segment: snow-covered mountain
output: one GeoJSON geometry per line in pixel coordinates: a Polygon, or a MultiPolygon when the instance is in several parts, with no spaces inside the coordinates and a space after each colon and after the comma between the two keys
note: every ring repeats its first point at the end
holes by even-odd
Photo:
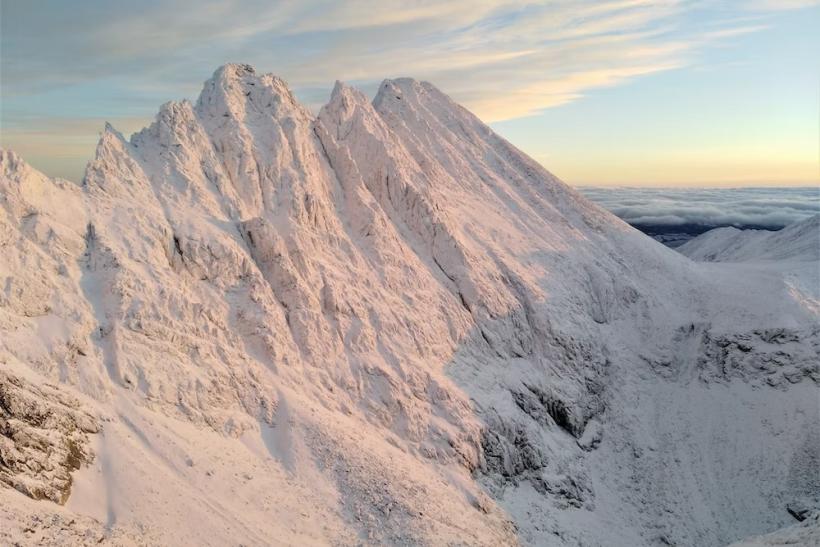
{"type": "Polygon", "coordinates": [[[688,241],[677,250],[696,261],[729,262],[772,261],[789,261],[816,262],[820,261],[820,215],[816,215],[776,231],[756,230],[742,230],[731,227],[714,229],[688,241]]]}
{"type": "Polygon", "coordinates": [[[106,126],[82,184],[48,179],[7,150],[0,155],[0,433],[0,485],[0,534],[3,542],[211,545],[336,544],[720,545],[794,523],[789,507],[815,507],[819,490],[820,424],[817,396],[820,310],[778,273],[698,264],[655,242],[584,199],[431,85],[408,79],[384,81],[373,101],[339,82],[317,117],[298,103],[283,81],[244,65],[225,65],[206,82],[198,101],[164,104],[152,125],[128,139],[106,126]]]}

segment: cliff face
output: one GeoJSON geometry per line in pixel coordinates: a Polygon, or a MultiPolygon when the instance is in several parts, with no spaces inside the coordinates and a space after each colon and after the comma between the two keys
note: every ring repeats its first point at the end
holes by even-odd
{"type": "MultiPolygon", "coordinates": [[[[0,360],[8,370],[60,385],[102,422],[102,433],[93,436],[94,463],[78,471],[67,509],[98,520],[113,538],[134,537],[134,529],[159,542],[264,544],[271,536],[297,543],[548,543],[716,544],[783,525],[789,485],[817,446],[804,432],[818,420],[811,411],[817,378],[817,311],[791,295],[782,278],[753,274],[743,287],[733,276],[706,269],[648,239],[581,197],[429,84],[405,79],[384,82],[373,102],[340,82],[317,117],[299,105],[283,81],[243,65],[225,65],[207,82],[197,102],[166,103],[152,125],[127,140],[107,126],[82,184],[44,178],[10,151],[0,155],[0,281],[0,360]],[[785,355],[755,333],[779,328],[795,333],[785,355]],[[766,431],[751,426],[775,402],[783,404],[766,431]],[[784,382],[748,381],[761,367],[784,382]],[[759,447],[731,458],[754,435],[759,447]],[[750,461],[755,464],[753,480],[738,473],[750,461]],[[711,469],[721,471],[709,480],[688,480],[711,469]],[[750,300],[748,286],[772,296],[750,300]],[[703,412],[719,415],[704,429],[703,412]],[[717,434],[725,445],[710,450],[717,434]]],[[[99,428],[93,420],[76,428],[84,441],[99,428]]],[[[70,476],[51,482],[63,502],[70,476]]],[[[15,435],[4,435],[6,445],[22,446],[15,435]]],[[[2,459],[0,477],[14,470],[2,459]]]]}

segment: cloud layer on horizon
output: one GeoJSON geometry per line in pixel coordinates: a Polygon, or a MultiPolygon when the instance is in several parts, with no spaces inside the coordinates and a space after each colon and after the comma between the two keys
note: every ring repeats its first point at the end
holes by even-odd
{"type": "Polygon", "coordinates": [[[734,188],[700,189],[618,188],[585,187],[579,189],[585,196],[630,224],[636,224],[674,227],[686,224],[697,224],[707,226],[759,226],[771,228],[779,228],[820,213],[820,188],[815,187],[793,188],[734,188]]]}

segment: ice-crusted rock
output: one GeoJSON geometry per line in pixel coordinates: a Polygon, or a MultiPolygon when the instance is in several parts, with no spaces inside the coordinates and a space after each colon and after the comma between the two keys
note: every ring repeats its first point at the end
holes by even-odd
{"type": "Polygon", "coordinates": [[[71,492],[72,478],[71,473],[93,460],[93,454],[88,448],[88,434],[99,432],[100,426],[95,418],[81,409],[79,403],[52,386],[37,387],[20,378],[0,370],[0,482],[36,499],[47,499],[61,504],[65,503],[71,492]]]}
{"type": "Polygon", "coordinates": [[[140,528],[155,543],[263,543],[272,536],[294,544],[358,543],[435,544],[720,544],[787,524],[787,491],[804,484],[814,447],[802,433],[815,424],[816,334],[808,327],[820,311],[799,285],[765,270],[748,275],[693,262],[653,242],[576,193],[430,84],[409,79],[385,80],[373,101],[341,82],[316,117],[300,105],[282,80],[244,65],[225,65],[206,82],[198,100],[165,103],[151,126],[128,138],[106,126],[82,185],[47,179],[10,152],[0,157],[0,361],[83,393],[107,419],[104,434],[95,439],[96,461],[80,471],[67,510],[98,519],[112,543],[140,528]],[[718,469],[718,476],[694,481],[706,469],[718,469]],[[751,435],[759,442],[732,456],[751,435]],[[772,295],[751,302],[748,294],[772,295]]]}
{"type": "Polygon", "coordinates": [[[699,380],[705,383],[728,383],[738,379],[756,386],[764,383],[770,386],[783,388],[789,384],[796,384],[804,380],[820,383],[820,331],[815,324],[799,328],[761,328],[743,332],[713,332],[708,324],[695,323],[679,328],[673,340],[669,355],[648,360],[655,371],[662,376],[671,379],[685,377],[694,371],[699,380]],[[695,367],[688,361],[694,351],[695,367]]]}
{"type": "Polygon", "coordinates": [[[755,382],[765,381],[768,385],[782,387],[787,383],[795,384],[805,379],[820,383],[820,328],[815,327],[810,330],[797,330],[780,328],[756,330],[750,333],[741,333],[714,337],[708,333],[704,333],[701,352],[698,362],[701,378],[707,382],[728,381],[732,378],[740,378],[755,382]]]}

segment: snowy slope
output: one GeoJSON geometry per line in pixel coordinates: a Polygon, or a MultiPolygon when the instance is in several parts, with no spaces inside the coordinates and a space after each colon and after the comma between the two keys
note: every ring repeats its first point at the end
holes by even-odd
{"type": "Polygon", "coordinates": [[[788,226],[778,231],[752,230],[740,230],[733,228],[723,228],[712,230],[694,239],[676,250],[696,261],[718,263],[711,266],[704,264],[704,268],[715,268],[719,270],[736,270],[740,276],[754,271],[782,277],[788,287],[792,298],[801,301],[804,308],[820,312],[820,214],[788,226]]]}
{"type": "Polygon", "coordinates": [[[741,230],[731,227],[714,229],[695,238],[678,248],[678,251],[697,261],[734,262],[792,260],[814,262],[820,261],[820,214],[807,219],[792,224],[778,231],[754,230],[741,230]]]}
{"type": "Polygon", "coordinates": [[[762,547],[803,545],[808,546],[812,546],[820,544],[820,513],[816,513],[800,522],[793,524],[780,530],[765,535],[753,537],[734,544],[731,547],[762,547]]]}
{"type": "MultiPolygon", "coordinates": [[[[0,530],[9,538],[61,544],[101,539],[116,544],[358,544],[719,545],[790,524],[786,504],[818,492],[811,467],[819,450],[817,405],[819,310],[778,271],[753,271],[747,276],[694,263],[644,236],[580,196],[429,84],[407,79],[385,81],[373,101],[339,82],[317,117],[298,104],[283,81],[243,65],[225,65],[206,82],[198,101],[164,104],[152,125],[128,139],[106,126],[82,184],[47,179],[8,150],[0,155],[0,253],[0,364],[28,393],[45,386],[77,401],[59,412],[88,414],[101,424],[75,436],[87,458],[49,464],[74,474],[65,508],[0,488],[0,530]]],[[[54,474],[0,466],[0,485],[39,484],[54,474]]],[[[39,432],[37,416],[19,410],[5,419],[39,432]]],[[[0,450],[23,450],[21,441],[7,438],[0,450]]]]}

